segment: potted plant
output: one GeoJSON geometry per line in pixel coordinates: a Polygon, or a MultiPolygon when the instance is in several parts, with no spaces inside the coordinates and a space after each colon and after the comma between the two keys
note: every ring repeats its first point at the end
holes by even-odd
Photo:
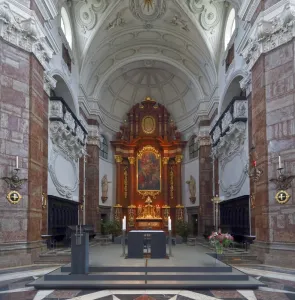
{"type": "Polygon", "coordinates": [[[188,222],[179,220],[179,221],[176,222],[176,228],[175,226],[176,232],[176,234],[182,237],[184,242],[188,241],[187,240],[187,238],[190,232],[190,228],[188,222]]]}
{"type": "Polygon", "coordinates": [[[119,222],[115,220],[111,220],[104,223],[102,223],[103,231],[105,235],[111,234],[112,236],[112,242],[114,238],[115,237],[119,235],[121,231],[121,227],[120,222],[119,222]]]}
{"type": "Polygon", "coordinates": [[[218,232],[212,232],[208,239],[209,239],[210,244],[215,248],[217,256],[219,254],[223,254],[223,252],[224,248],[228,248],[233,242],[233,237],[229,234],[228,233],[222,234],[220,228],[218,232]]]}

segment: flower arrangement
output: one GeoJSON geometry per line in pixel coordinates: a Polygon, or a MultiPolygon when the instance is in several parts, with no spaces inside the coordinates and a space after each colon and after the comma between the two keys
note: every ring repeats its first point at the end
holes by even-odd
{"type": "Polygon", "coordinates": [[[234,239],[233,238],[229,233],[222,234],[220,228],[218,232],[212,232],[208,239],[209,239],[210,244],[215,247],[217,255],[218,254],[222,254],[223,252],[224,247],[228,247],[232,244],[234,239]]]}

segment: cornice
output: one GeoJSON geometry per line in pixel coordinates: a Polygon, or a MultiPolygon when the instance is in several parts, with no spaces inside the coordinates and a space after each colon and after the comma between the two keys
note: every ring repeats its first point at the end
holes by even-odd
{"type": "Polygon", "coordinates": [[[56,17],[58,13],[57,9],[53,0],[35,0],[35,2],[43,17],[45,21],[47,21],[56,17]]]}
{"type": "Polygon", "coordinates": [[[14,0],[10,0],[9,3],[3,0],[0,0],[0,38],[13,45],[27,52],[34,54],[45,70],[49,70],[49,62],[52,58],[53,52],[46,39],[44,30],[41,23],[36,14],[35,11],[31,10],[14,0]]]}
{"type": "Polygon", "coordinates": [[[247,44],[241,53],[246,62],[247,70],[251,70],[254,65],[261,55],[270,51],[292,40],[295,35],[294,27],[295,17],[295,0],[282,0],[268,9],[260,13],[250,31],[248,38],[247,44]]]}

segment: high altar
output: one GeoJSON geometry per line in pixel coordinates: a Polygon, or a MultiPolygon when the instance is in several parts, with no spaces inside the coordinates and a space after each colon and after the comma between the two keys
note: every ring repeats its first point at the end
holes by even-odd
{"type": "Polygon", "coordinates": [[[116,170],[116,204],[114,207],[114,216],[116,220],[120,221],[125,214],[127,218],[127,230],[140,229],[160,229],[167,230],[168,226],[168,217],[171,216],[172,224],[175,224],[175,220],[183,220],[184,216],[184,208],[182,204],[182,173],[181,175],[183,152],[186,142],[181,140],[181,136],[177,129],[166,108],[150,97],[146,97],[142,102],[133,106],[127,115],[128,117],[122,125],[116,136],[116,140],[111,142],[115,152],[116,170]]]}

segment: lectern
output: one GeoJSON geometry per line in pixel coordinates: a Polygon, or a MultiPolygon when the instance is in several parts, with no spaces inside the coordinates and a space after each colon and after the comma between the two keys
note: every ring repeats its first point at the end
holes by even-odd
{"type": "Polygon", "coordinates": [[[166,236],[164,231],[160,230],[133,230],[128,233],[128,258],[144,258],[144,236],[148,235],[150,239],[151,243],[151,258],[166,258],[166,236]]]}

